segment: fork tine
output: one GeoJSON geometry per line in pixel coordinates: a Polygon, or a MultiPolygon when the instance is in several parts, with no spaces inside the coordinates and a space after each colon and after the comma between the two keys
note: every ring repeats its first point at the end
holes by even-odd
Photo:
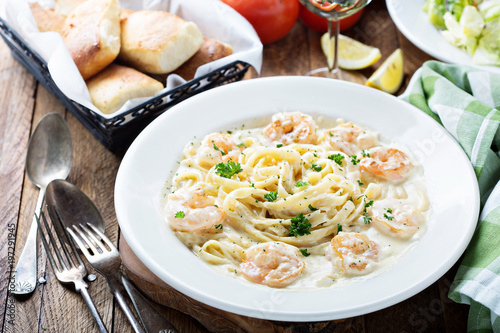
{"type": "MultiPolygon", "coordinates": [[[[67,231],[80,248],[80,249],[85,256],[88,257],[90,254],[86,245],[82,242],[81,238],[80,231],[78,230],[73,230],[69,227],[67,227],[67,231]],[[78,234],[80,237],[79,238],[76,233],[78,233],[78,234]]],[[[76,225],[75,228],[76,229],[76,225]]]]}
{"type": "Polygon", "coordinates": [[[96,246],[100,249],[102,253],[107,252],[108,252],[103,243],[104,238],[101,236],[97,237],[96,234],[91,231],[87,226],[92,226],[91,224],[87,223],[87,225],[84,225],[80,224],[80,226],[87,234],[92,240],[96,246]]]}
{"type": "Polygon", "coordinates": [[[73,228],[78,234],[85,242],[88,246],[93,252],[95,254],[99,253],[99,251],[95,244],[88,238],[86,233],[84,231],[81,224],[78,226],[75,225],[73,228]]]}
{"type": "Polygon", "coordinates": [[[116,248],[112,242],[111,242],[109,238],[104,235],[98,228],[91,224],[88,224],[89,227],[93,229],[94,232],[100,236],[101,240],[105,242],[111,250],[116,249],[116,248]]]}
{"type": "MultiPolygon", "coordinates": [[[[56,264],[53,257],[49,246],[45,237],[45,233],[43,232],[42,225],[39,218],[35,212],[35,217],[37,222],[41,240],[46,251],[47,255],[48,258],[54,272],[58,272],[59,268],[56,264]]],[[[45,224],[47,227],[47,225],[43,211],[40,211],[43,220],[45,220],[45,224]]],[[[47,230],[47,234],[49,234],[49,237],[52,238],[49,230],[47,230]]],[[[58,253],[56,250],[56,254],[58,253]]]]}
{"type": "MultiPolygon", "coordinates": [[[[49,215],[54,225],[54,230],[57,236],[60,243],[69,266],[73,267],[77,267],[77,266],[71,255],[64,244],[63,237],[61,233],[61,229],[64,230],[64,227],[60,218],[60,216],[55,208],[56,207],[53,207],[56,214],[55,218],[48,209],[49,215]],[[58,225],[54,224],[58,223],[58,225]]],[[[76,253],[78,252],[73,252],[76,253]]]]}
{"type": "MultiPolygon", "coordinates": [[[[85,267],[85,266],[79,255],[77,255],[78,252],[72,238],[68,235],[67,231],[62,222],[62,219],[59,212],[55,206],[53,204],[53,209],[58,218],[58,220],[60,224],[61,229],[62,229],[67,240],[70,245],[73,252],[72,252],[76,258],[80,266],[85,267]]],[[[49,214],[50,216],[50,212],[49,210],[49,214]]]]}
{"type": "MultiPolygon", "coordinates": [[[[55,239],[51,231],[48,223],[46,218],[42,211],[41,215],[50,240],[50,242],[55,253],[58,259],[58,265],[59,269],[57,270],[61,271],[65,269],[68,269],[68,265],[64,260],[61,254],[61,252],[58,248],[58,244],[55,239]]],[[[63,249],[65,245],[61,242],[60,242],[59,243],[63,249]]],[[[56,228],[53,229],[56,231],[56,236],[58,236],[57,234],[56,228]]],[[[52,217],[48,216],[50,217],[53,222],[52,217]]],[[[60,238],[58,237],[59,242],[60,238]]]]}

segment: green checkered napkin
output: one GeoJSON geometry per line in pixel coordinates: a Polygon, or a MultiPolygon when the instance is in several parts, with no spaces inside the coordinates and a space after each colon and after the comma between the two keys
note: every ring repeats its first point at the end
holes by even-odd
{"type": "Polygon", "coordinates": [[[470,304],[468,324],[468,332],[500,332],[500,159],[499,155],[500,143],[500,75],[484,71],[474,67],[459,65],[450,65],[435,61],[428,61],[414,74],[407,89],[400,97],[428,114],[443,125],[458,141],[470,159],[478,180],[481,196],[482,210],[479,223],[450,290],[449,297],[459,303],[470,304]]]}

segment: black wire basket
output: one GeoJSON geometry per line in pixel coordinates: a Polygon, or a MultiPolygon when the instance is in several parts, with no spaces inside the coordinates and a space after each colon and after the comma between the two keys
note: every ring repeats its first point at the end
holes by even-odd
{"type": "Polygon", "coordinates": [[[57,87],[48,70],[47,63],[33,50],[23,40],[4,20],[0,17],[0,34],[10,48],[13,55],[47,90],[57,97],[68,110],[87,127],[90,132],[108,149],[113,152],[122,152],[127,149],[138,134],[155,118],[171,107],[186,99],[199,93],[221,85],[241,80],[251,65],[241,61],[236,61],[221,67],[211,72],[187,82],[150,99],[145,102],[111,118],[105,118],[82,105],[70,99],[57,87]]]}

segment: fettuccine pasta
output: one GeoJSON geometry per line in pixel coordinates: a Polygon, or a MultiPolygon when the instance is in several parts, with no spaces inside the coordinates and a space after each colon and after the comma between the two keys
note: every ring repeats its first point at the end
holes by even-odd
{"type": "Polygon", "coordinates": [[[182,242],[204,261],[224,272],[253,283],[282,288],[324,287],[375,273],[388,266],[418,238],[425,223],[428,206],[420,168],[402,149],[382,145],[378,139],[378,134],[349,122],[340,121],[330,128],[319,128],[312,116],[296,112],[276,114],[266,127],[209,134],[202,139],[188,143],[171,183],[165,206],[166,221],[182,242]]]}

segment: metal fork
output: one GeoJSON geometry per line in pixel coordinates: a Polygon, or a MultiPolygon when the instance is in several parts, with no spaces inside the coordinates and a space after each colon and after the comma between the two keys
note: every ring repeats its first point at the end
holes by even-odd
{"type": "Polygon", "coordinates": [[[124,296],[124,289],[120,284],[117,275],[121,262],[118,251],[109,239],[104,234],[91,224],[87,223],[86,225],[81,224],[78,226],[73,224],[73,228],[67,227],[66,229],[73,239],[78,245],[90,264],[101,274],[106,278],[110,290],[118,302],[136,333],[145,333],[139,322],[135,317],[124,296]],[[92,228],[93,232],[88,228],[92,228]]]}
{"type": "MultiPolygon", "coordinates": [[[[107,279],[111,291],[117,299],[119,303],[136,332],[144,332],[138,321],[134,317],[130,308],[123,297],[124,288],[119,281],[119,268],[121,264],[121,259],[118,250],[110,240],[98,229],[94,225],[87,223],[88,224],[73,225],[73,228],[67,227],[67,230],[76,242],[91,265],[107,279]]],[[[141,308],[147,312],[156,324],[163,323],[167,320],[156,313],[156,309],[149,303],[141,302],[141,308]]],[[[143,320],[143,316],[139,315],[147,331],[152,331],[157,328],[149,325],[149,323],[143,320]]],[[[170,332],[177,332],[169,322],[164,328],[172,329],[170,332]]],[[[135,305],[138,299],[133,299],[135,305]]]]}
{"type": "Polygon", "coordinates": [[[54,227],[55,232],[62,251],[61,253],[49,227],[43,211],[39,211],[46,231],[44,232],[40,219],[35,213],[35,218],[37,222],[41,240],[46,251],[49,262],[58,280],[62,283],[73,283],[76,291],[80,292],[91,312],[97,324],[98,328],[101,333],[107,333],[105,326],[87,290],[88,285],[83,279],[87,273],[85,266],[78,255],[74,243],[69,241],[73,256],[67,248],[62,238],[61,230],[65,229],[60,225],[56,225],[58,220],[49,214],[54,227]],[[52,254],[50,246],[57,257],[55,259],[52,254]],[[49,243],[46,238],[45,233],[49,238],[49,243]]]}

